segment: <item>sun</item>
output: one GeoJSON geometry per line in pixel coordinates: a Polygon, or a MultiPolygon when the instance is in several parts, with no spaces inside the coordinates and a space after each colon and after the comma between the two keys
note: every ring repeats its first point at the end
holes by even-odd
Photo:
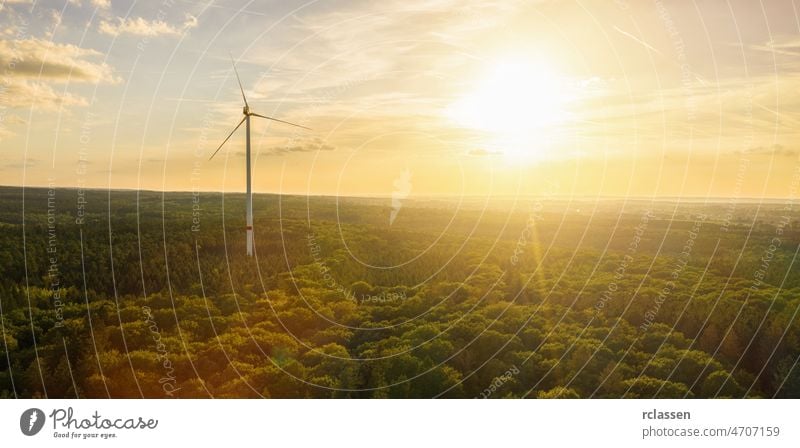
{"type": "Polygon", "coordinates": [[[485,149],[500,153],[513,160],[530,160],[544,157],[547,148],[552,146],[553,129],[568,120],[567,106],[573,98],[565,78],[556,74],[545,64],[522,60],[511,60],[493,64],[471,90],[456,101],[447,110],[447,116],[459,126],[483,132],[488,138],[484,141],[485,149]]]}

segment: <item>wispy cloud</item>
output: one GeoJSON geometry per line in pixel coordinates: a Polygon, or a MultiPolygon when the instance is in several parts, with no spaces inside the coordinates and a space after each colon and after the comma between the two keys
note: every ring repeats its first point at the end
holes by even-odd
{"type": "Polygon", "coordinates": [[[121,81],[115,76],[111,67],[103,62],[94,62],[102,55],[96,51],[69,44],[55,43],[47,40],[35,38],[12,40],[0,40],[0,66],[4,67],[4,88],[0,93],[3,105],[13,108],[35,106],[40,110],[56,110],[61,107],[85,106],[88,102],[79,95],[69,92],[64,88],[54,88],[53,84],[78,83],[104,83],[113,84],[121,81]]]}
{"type": "Polygon", "coordinates": [[[105,9],[106,9],[110,8],[111,4],[110,5],[110,0],[92,0],[91,3],[94,6],[98,8],[105,9]]]}
{"type": "Polygon", "coordinates": [[[0,97],[5,105],[12,108],[19,108],[32,106],[40,110],[54,111],[64,107],[81,106],[89,105],[87,100],[81,96],[70,93],[57,90],[47,83],[27,80],[20,80],[9,84],[0,97]]]}
{"type": "Polygon", "coordinates": [[[24,160],[17,160],[4,162],[0,162],[0,166],[4,168],[9,169],[9,168],[14,169],[31,168],[36,166],[39,164],[40,160],[33,158],[28,158],[24,160]]]}
{"type": "Polygon", "coordinates": [[[184,21],[181,25],[173,25],[160,20],[148,20],[141,17],[131,18],[117,18],[115,22],[101,21],[99,27],[100,33],[116,36],[124,34],[153,37],[158,36],[178,36],[197,26],[198,22],[196,17],[190,14],[187,14],[184,21]]]}
{"type": "Polygon", "coordinates": [[[639,38],[628,32],[623,30],[616,26],[612,27],[621,34],[625,36],[638,43],[644,47],[660,55],[664,55],[662,52],[643,40],[643,39],[639,38]]]}
{"type": "Polygon", "coordinates": [[[55,43],[47,40],[35,38],[16,40],[0,40],[0,65],[8,68],[5,72],[6,76],[26,78],[33,77],[40,79],[60,81],[103,83],[115,83],[120,81],[114,76],[111,67],[101,62],[92,62],[91,58],[102,56],[99,52],[69,44],[55,43]]]}
{"type": "MultiPolygon", "coordinates": [[[[260,151],[259,154],[265,156],[275,156],[293,153],[298,153],[322,151],[332,151],[336,148],[318,138],[308,140],[299,142],[296,141],[292,144],[281,146],[273,146],[264,151],[260,151]]],[[[237,155],[243,155],[243,152],[237,152],[237,155]]]]}
{"type": "Polygon", "coordinates": [[[796,157],[800,155],[800,151],[796,148],[792,149],[780,144],[776,144],[772,145],[752,147],[740,153],[751,155],[771,156],[780,157],[796,157]]]}
{"type": "Polygon", "coordinates": [[[31,4],[33,0],[5,0],[1,2],[0,3],[0,11],[4,10],[4,6],[10,5],[21,4],[31,4]]]}
{"type": "Polygon", "coordinates": [[[751,45],[750,48],[754,50],[778,54],[788,56],[796,56],[800,55],[800,39],[795,36],[791,37],[779,40],[779,39],[772,40],[764,44],[751,45]]]}

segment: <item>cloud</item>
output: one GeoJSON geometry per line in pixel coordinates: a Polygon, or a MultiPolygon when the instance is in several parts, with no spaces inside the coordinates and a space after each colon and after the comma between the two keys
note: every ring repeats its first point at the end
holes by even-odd
{"type": "MultiPolygon", "coordinates": [[[[0,115],[0,142],[17,134],[8,127],[10,125],[20,125],[27,124],[27,122],[21,118],[15,115],[11,115],[7,116],[0,115]]],[[[0,99],[2,99],[2,95],[0,95],[0,99]]]]}
{"type": "Polygon", "coordinates": [[[0,123],[15,124],[27,124],[27,121],[15,115],[11,115],[6,117],[2,117],[2,120],[0,120],[0,123]]]}
{"type": "Polygon", "coordinates": [[[15,133],[6,128],[1,124],[0,125],[0,142],[1,142],[5,139],[15,135],[15,133]]]}
{"type": "Polygon", "coordinates": [[[781,41],[775,40],[770,41],[763,44],[751,45],[750,48],[754,50],[790,56],[796,56],[800,55],[800,39],[793,37],[781,41]]]}
{"type": "Polygon", "coordinates": [[[38,38],[11,40],[0,40],[0,66],[5,67],[3,85],[0,94],[2,104],[8,107],[16,108],[33,106],[41,110],[57,110],[64,107],[87,105],[87,101],[81,96],[66,92],[64,88],[54,88],[53,83],[103,83],[114,84],[122,81],[113,75],[113,69],[105,63],[92,61],[101,55],[99,52],[69,44],[61,44],[38,38]]]}
{"type": "MultiPolygon", "coordinates": [[[[336,148],[318,138],[305,141],[295,142],[295,144],[280,146],[275,146],[259,152],[260,155],[269,156],[277,156],[292,153],[300,153],[322,151],[332,151],[336,148]]],[[[244,155],[244,151],[239,151],[236,155],[244,155]]]]}
{"type": "Polygon", "coordinates": [[[183,24],[183,30],[186,31],[197,27],[198,23],[197,17],[190,14],[186,14],[185,20],[183,24]]]}
{"type": "Polygon", "coordinates": [[[28,157],[30,158],[22,160],[18,160],[10,161],[2,163],[2,167],[6,169],[16,169],[31,168],[36,166],[41,161],[37,159],[28,157]]]}
{"type": "Polygon", "coordinates": [[[800,156],[800,150],[788,148],[780,144],[775,144],[773,145],[752,147],[744,151],[741,151],[742,154],[753,155],[760,155],[782,157],[795,157],[800,156]]]}
{"type": "Polygon", "coordinates": [[[623,30],[616,26],[613,26],[613,30],[614,29],[623,35],[627,37],[651,51],[663,56],[663,53],[642,39],[635,36],[629,32],[623,30]]]}
{"type": "Polygon", "coordinates": [[[0,11],[2,11],[6,5],[23,4],[31,4],[33,0],[5,0],[1,2],[0,3],[0,11]]]}
{"type": "Polygon", "coordinates": [[[110,8],[110,0],[92,0],[91,4],[96,7],[102,9],[106,9],[110,8]]]}
{"type": "Polygon", "coordinates": [[[0,66],[6,67],[5,73],[7,77],[31,78],[60,81],[100,83],[116,83],[121,81],[113,76],[112,68],[104,63],[91,62],[90,58],[101,56],[99,52],[69,44],[61,44],[37,38],[14,40],[0,40],[0,66]]]}
{"type": "Polygon", "coordinates": [[[256,60],[264,58],[261,64],[273,66],[275,55],[280,55],[279,66],[285,68],[285,73],[273,73],[269,82],[273,89],[282,82],[292,86],[297,73],[305,74],[303,88],[336,89],[336,86],[353,82],[354,77],[359,80],[390,81],[399,76],[407,77],[413,73],[442,74],[461,67],[465,55],[453,48],[470,48],[482,33],[490,31],[516,12],[527,0],[426,0],[411,2],[404,0],[387,0],[380,2],[344,2],[338,8],[326,8],[323,12],[306,16],[292,15],[293,25],[288,31],[290,45],[302,42],[295,50],[288,53],[262,48],[251,55],[256,60]]]}
{"type": "Polygon", "coordinates": [[[187,14],[182,25],[178,26],[172,25],[160,20],[155,20],[149,21],[141,17],[133,18],[124,18],[118,17],[115,23],[107,21],[101,21],[99,27],[99,31],[104,34],[115,36],[126,34],[151,37],[160,36],[178,36],[197,26],[198,22],[195,16],[187,14]]]}
{"type": "Polygon", "coordinates": [[[48,83],[24,80],[16,80],[6,86],[6,89],[0,93],[0,102],[11,108],[32,107],[42,110],[52,111],[61,108],[75,106],[85,106],[89,104],[83,97],[66,92],[61,91],[57,91],[48,83]]]}

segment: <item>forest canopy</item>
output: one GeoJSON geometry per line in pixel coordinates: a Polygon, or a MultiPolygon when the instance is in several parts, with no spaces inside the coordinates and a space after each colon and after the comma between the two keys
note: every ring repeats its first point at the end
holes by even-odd
{"type": "Polygon", "coordinates": [[[1,188],[0,193],[0,314],[3,342],[0,346],[0,394],[5,397],[179,397],[368,398],[372,397],[561,398],[800,397],[800,323],[800,277],[795,262],[800,236],[797,214],[781,204],[587,200],[582,201],[530,198],[486,201],[408,200],[391,221],[391,200],[261,195],[255,197],[256,258],[245,257],[243,196],[238,194],[1,188]]]}

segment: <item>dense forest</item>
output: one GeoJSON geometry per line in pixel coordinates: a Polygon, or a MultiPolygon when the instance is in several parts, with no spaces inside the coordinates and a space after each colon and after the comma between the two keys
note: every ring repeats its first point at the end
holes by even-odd
{"type": "Polygon", "coordinates": [[[567,198],[407,199],[392,217],[392,199],[258,195],[254,198],[256,257],[245,257],[243,194],[173,193],[0,187],[0,302],[0,394],[4,397],[218,397],[354,397],[563,398],[800,397],[800,272],[796,260],[800,239],[800,216],[790,203],[755,203],[728,201],[571,200],[567,198]]]}

